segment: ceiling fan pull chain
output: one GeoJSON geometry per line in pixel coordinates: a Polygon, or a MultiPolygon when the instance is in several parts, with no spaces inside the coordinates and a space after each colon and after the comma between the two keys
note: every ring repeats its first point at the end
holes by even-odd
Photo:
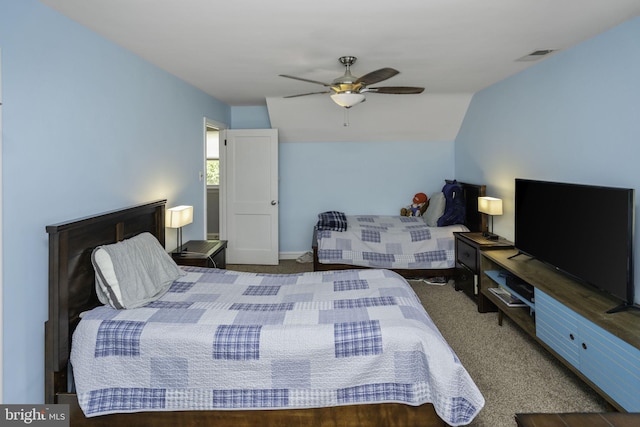
{"type": "Polygon", "coordinates": [[[350,123],[349,122],[349,108],[344,108],[344,122],[343,126],[348,127],[350,123]]]}

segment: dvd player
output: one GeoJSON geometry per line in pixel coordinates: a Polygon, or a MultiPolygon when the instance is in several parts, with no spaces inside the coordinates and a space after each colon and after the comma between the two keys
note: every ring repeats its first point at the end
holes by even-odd
{"type": "Polygon", "coordinates": [[[533,302],[534,298],[534,287],[515,276],[511,274],[506,274],[506,286],[516,293],[530,302],[533,302]]]}

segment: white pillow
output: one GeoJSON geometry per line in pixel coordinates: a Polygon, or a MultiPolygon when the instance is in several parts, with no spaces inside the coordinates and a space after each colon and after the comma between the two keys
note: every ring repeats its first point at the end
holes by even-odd
{"type": "Polygon", "coordinates": [[[140,307],[160,298],[177,278],[185,274],[165,251],[156,238],[151,233],[142,233],[129,239],[114,244],[100,246],[94,249],[92,256],[92,262],[96,275],[96,292],[100,301],[117,309],[124,309],[140,307]]]}
{"type": "Polygon", "coordinates": [[[92,253],[92,260],[94,265],[97,295],[102,304],[113,306],[112,307],[118,309],[124,308],[120,303],[122,296],[111,258],[105,249],[99,247],[92,253]],[[102,292],[98,292],[99,288],[102,292]]]}
{"type": "Polygon", "coordinates": [[[444,213],[446,205],[446,200],[444,195],[441,191],[433,194],[429,200],[429,204],[427,209],[423,216],[423,219],[428,226],[433,227],[437,227],[438,220],[444,213]]]}

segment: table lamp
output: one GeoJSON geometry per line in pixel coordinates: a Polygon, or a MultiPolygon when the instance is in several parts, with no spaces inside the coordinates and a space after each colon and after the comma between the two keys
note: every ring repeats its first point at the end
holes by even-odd
{"type": "Polygon", "coordinates": [[[166,226],[169,228],[177,228],[177,245],[175,253],[180,253],[187,249],[182,247],[183,244],[182,239],[182,227],[193,222],[193,206],[182,205],[167,209],[166,226]]]}
{"type": "Polygon", "coordinates": [[[493,216],[499,215],[503,215],[502,201],[501,199],[492,197],[478,197],[478,211],[485,214],[489,215],[491,219],[491,227],[490,232],[483,232],[483,237],[487,238],[491,240],[498,240],[498,236],[493,233],[493,216]]]}

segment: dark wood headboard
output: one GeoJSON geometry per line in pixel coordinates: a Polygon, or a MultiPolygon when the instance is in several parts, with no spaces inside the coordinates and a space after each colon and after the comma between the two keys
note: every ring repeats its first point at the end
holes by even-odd
{"type": "Polygon", "coordinates": [[[77,325],[81,313],[100,305],[95,290],[95,275],[91,261],[91,254],[94,248],[101,245],[110,244],[132,237],[143,232],[149,232],[158,238],[161,245],[165,244],[165,199],[117,210],[103,213],[62,223],[46,226],[46,230],[49,235],[49,316],[45,326],[45,403],[55,403],[55,394],[65,392],[68,378],[67,371],[72,333],[77,325]]]}
{"type": "Polygon", "coordinates": [[[465,199],[466,216],[465,221],[465,225],[470,231],[481,232],[487,231],[487,215],[478,212],[478,197],[482,197],[486,196],[486,186],[459,182],[465,199]]]}

